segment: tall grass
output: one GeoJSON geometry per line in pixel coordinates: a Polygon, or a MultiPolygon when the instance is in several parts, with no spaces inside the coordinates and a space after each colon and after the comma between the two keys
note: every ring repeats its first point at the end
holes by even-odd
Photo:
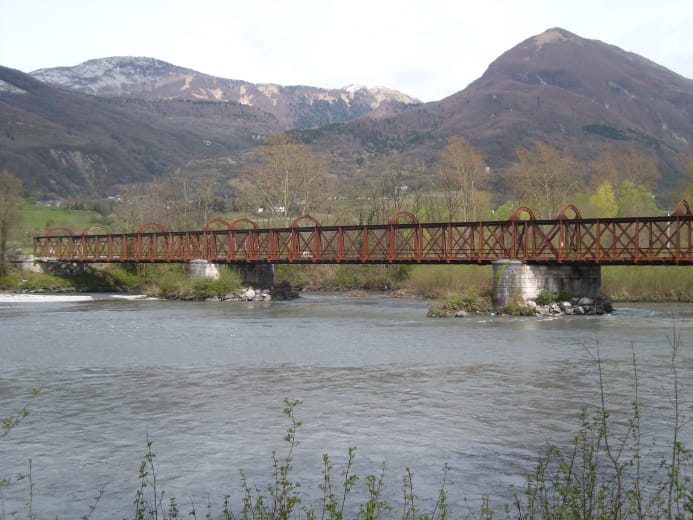
{"type": "Polygon", "coordinates": [[[602,266],[602,292],[613,301],[672,301],[693,302],[693,266],[602,266]]]}

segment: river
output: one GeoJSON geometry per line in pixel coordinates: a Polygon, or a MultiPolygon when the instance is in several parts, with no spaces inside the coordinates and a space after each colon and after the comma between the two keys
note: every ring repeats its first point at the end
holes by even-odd
{"type": "MultiPolygon", "coordinates": [[[[432,506],[447,463],[447,492],[454,512],[489,495],[498,505],[510,499],[548,442],[565,442],[578,431],[581,409],[599,403],[598,356],[602,361],[607,407],[627,412],[634,397],[633,356],[637,365],[639,397],[643,404],[643,431],[647,439],[665,448],[671,436],[673,382],[670,343],[677,329],[681,339],[677,360],[682,390],[681,410],[690,415],[693,389],[692,304],[620,304],[611,316],[535,318],[480,315],[458,319],[427,319],[428,303],[378,294],[361,297],[308,293],[293,301],[253,303],[200,303],[116,299],[103,294],[92,301],[0,302],[0,419],[28,405],[30,414],[0,441],[0,478],[26,472],[31,458],[32,510],[40,518],[77,518],[87,514],[95,496],[102,494],[90,519],[132,519],[139,467],[149,440],[156,455],[157,485],[186,512],[194,505],[200,518],[210,503],[213,518],[219,517],[223,496],[231,493],[233,507],[238,511],[242,469],[251,485],[263,488],[272,476],[272,453],[285,457],[288,445],[283,439],[290,424],[282,412],[285,399],[302,401],[294,410],[299,426],[292,473],[308,500],[320,496],[322,454],[329,454],[338,481],[350,447],[357,447],[354,469],[361,478],[356,494],[363,494],[364,476],[377,473],[386,462],[385,496],[395,504],[402,497],[402,476],[410,467],[422,510],[432,506]]],[[[27,480],[0,488],[0,518],[27,514],[27,480]]],[[[689,422],[682,432],[684,440],[693,438],[689,422]]],[[[396,508],[390,516],[402,517],[396,508]]]]}

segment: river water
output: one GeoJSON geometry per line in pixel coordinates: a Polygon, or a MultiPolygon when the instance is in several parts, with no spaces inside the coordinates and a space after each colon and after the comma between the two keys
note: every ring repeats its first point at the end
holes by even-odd
{"type": "MultiPolygon", "coordinates": [[[[187,512],[194,503],[200,517],[212,505],[212,518],[219,517],[223,496],[230,493],[236,511],[240,503],[241,469],[251,485],[264,488],[272,476],[272,452],[284,458],[288,447],[283,438],[290,424],[282,412],[285,399],[301,401],[294,413],[300,422],[292,473],[307,501],[320,496],[322,454],[329,454],[338,482],[349,447],[357,447],[354,469],[362,479],[354,494],[363,494],[364,476],[377,473],[385,462],[385,496],[396,505],[402,496],[402,475],[410,467],[421,506],[425,513],[440,487],[443,464],[449,465],[447,492],[454,512],[488,494],[497,505],[510,500],[548,442],[566,442],[578,431],[581,409],[599,403],[597,356],[601,359],[607,407],[627,412],[634,397],[633,356],[637,367],[639,397],[644,406],[643,431],[647,440],[665,448],[671,436],[673,383],[670,342],[680,334],[678,361],[683,413],[691,415],[693,305],[621,304],[612,315],[545,319],[480,315],[462,319],[427,319],[427,303],[381,295],[355,297],[308,293],[295,301],[252,303],[198,303],[116,299],[101,295],[91,302],[0,302],[0,419],[29,405],[30,415],[0,441],[0,478],[27,472],[31,458],[32,509],[41,518],[80,518],[103,489],[92,519],[132,518],[139,466],[149,440],[156,455],[157,484],[187,512]]],[[[0,488],[0,518],[27,514],[27,480],[0,488]]],[[[689,422],[682,431],[684,439],[693,439],[689,422]]],[[[389,515],[399,519],[402,511],[395,509],[389,515]]]]}

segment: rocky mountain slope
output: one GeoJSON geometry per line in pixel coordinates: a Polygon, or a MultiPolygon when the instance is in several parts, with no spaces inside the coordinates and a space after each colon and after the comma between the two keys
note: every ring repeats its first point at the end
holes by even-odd
{"type": "Polygon", "coordinates": [[[244,81],[214,77],[151,58],[137,57],[113,57],[92,60],[73,67],[43,69],[30,73],[36,79],[83,93],[106,97],[132,98],[150,100],[188,100],[218,102],[232,102],[257,108],[271,114],[286,128],[307,127],[352,120],[376,110],[380,113],[393,114],[419,101],[400,92],[383,87],[371,88],[351,85],[344,88],[331,90],[305,86],[283,86],[275,84],[255,84],[244,81]]]}
{"type": "Polygon", "coordinates": [[[19,71],[0,67],[0,168],[7,168],[23,180],[28,193],[37,197],[102,196],[115,186],[149,179],[183,166],[191,160],[231,155],[246,150],[264,136],[279,132],[285,128],[273,116],[253,107],[232,103],[216,103],[181,101],[153,101],[106,98],[87,95],[49,85],[19,71]]]}
{"type": "Polygon", "coordinates": [[[354,87],[336,91],[307,87],[283,87],[216,78],[147,58],[114,58],[94,60],[73,68],[37,71],[31,75],[0,67],[0,168],[7,168],[24,178],[29,192],[36,196],[99,196],[121,184],[145,180],[177,169],[188,170],[192,160],[202,164],[222,161],[228,177],[243,154],[268,135],[291,129],[291,134],[330,156],[332,172],[345,177],[368,171],[367,165],[394,154],[402,167],[415,177],[423,173],[450,136],[463,136],[479,147],[502,183],[502,170],[515,160],[515,150],[541,141],[571,152],[580,159],[590,160],[606,147],[633,148],[657,157],[665,174],[663,184],[673,185],[693,157],[693,82],[644,58],[599,41],[584,39],[562,29],[552,29],[518,44],[493,62],[483,76],[465,89],[438,102],[422,104],[395,92],[354,87]]]}
{"type": "Polygon", "coordinates": [[[377,148],[395,150],[421,158],[431,159],[449,136],[464,136],[480,149],[494,169],[501,170],[515,159],[515,148],[531,146],[535,142],[544,142],[569,151],[587,161],[605,147],[635,148],[658,157],[669,180],[693,158],[693,82],[642,57],[596,40],[587,40],[562,29],[551,29],[519,44],[502,55],[490,65],[484,75],[463,90],[440,101],[418,106],[382,121],[359,120],[322,133],[313,141],[317,146],[340,140],[345,156],[353,156],[370,143],[377,143],[377,148]]]}

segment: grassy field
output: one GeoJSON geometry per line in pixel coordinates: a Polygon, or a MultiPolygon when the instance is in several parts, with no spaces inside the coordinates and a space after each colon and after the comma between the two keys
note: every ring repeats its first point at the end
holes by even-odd
{"type": "Polygon", "coordinates": [[[65,208],[48,206],[40,206],[33,204],[26,204],[22,210],[20,226],[27,233],[33,235],[42,234],[48,229],[55,227],[67,227],[75,233],[81,233],[85,228],[95,225],[104,225],[103,218],[99,213],[93,211],[71,210],[65,208]]]}

